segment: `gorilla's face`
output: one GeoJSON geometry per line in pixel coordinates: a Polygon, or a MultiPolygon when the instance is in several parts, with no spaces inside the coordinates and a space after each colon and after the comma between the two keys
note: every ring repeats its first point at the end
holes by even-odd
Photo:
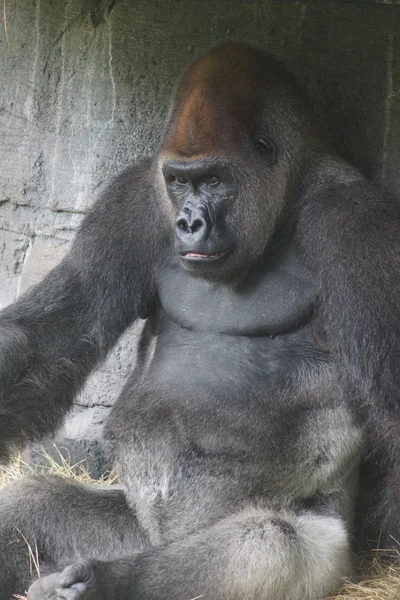
{"type": "Polygon", "coordinates": [[[236,250],[236,242],[234,232],[229,226],[230,216],[233,211],[234,203],[237,197],[237,188],[232,175],[230,167],[219,161],[207,159],[186,161],[172,160],[166,160],[163,165],[163,174],[168,196],[172,204],[175,218],[175,246],[182,263],[189,271],[202,272],[219,269],[236,250]]]}
{"type": "Polygon", "coordinates": [[[299,171],[298,157],[303,153],[301,147],[307,146],[305,133],[301,132],[302,114],[293,100],[299,96],[296,84],[277,62],[250,48],[232,45],[219,48],[195,62],[185,75],[172,104],[158,160],[158,180],[163,182],[161,197],[165,199],[175,236],[175,248],[183,266],[193,274],[210,279],[230,281],[240,278],[263,253],[274,232],[279,216],[293,197],[294,182],[299,171]]]}
{"type": "Polygon", "coordinates": [[[183,267],[195,275],[211,279],[231,280],[244,273],[248,268],[262,253],[274,227],[276,218],[272,206],[268,206],[270,199],[265,187],[269,173],[263,171],[272,167],[265,158],[266,142],[261,151],[259,145],[246,149],[253,154],[248,161],[252,168],[247,168],[243,161],[234,156],[214,158],[209,157],[182,160],[182,157],[169,158],[163,161],[162,170],[166,192],[171,205],[175,240],[175,248],[183,267]]]}

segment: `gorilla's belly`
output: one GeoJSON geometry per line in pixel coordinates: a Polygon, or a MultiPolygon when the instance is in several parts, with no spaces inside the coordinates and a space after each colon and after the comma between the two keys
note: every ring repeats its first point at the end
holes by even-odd
{"type": "Polygon", "coordinates": [[[306,329],[280,337],[255,338],[193,332],[164,319],[148,325],[156,335],[141,351],[141,362],[114,408],[108,428],[119,470],[129,498],[155,542],[182,534],[216,518],[225,514],[229,505],[233,510],[251,498],[273,503],[288,499],[299,500],[326,493],[354,462],[360,449],[360,435],[343,404],[342,394],[335,380],[334,369],[324,354],[313,343],[306,329]],[[157,525],[163,522],[163,531],[157,525]]]}

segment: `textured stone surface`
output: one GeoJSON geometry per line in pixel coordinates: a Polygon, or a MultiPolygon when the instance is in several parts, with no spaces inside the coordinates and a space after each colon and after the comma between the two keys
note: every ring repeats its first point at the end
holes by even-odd
{"type": "MultiPolygon", "coordinates": [[[[15,0],[6,3],[8,42],[0,26],[0,304],[4,306],[38,280],[63,256],[86,210],[111,177],[136,158],[155,150],[171,91],[183,69],[195,56],[223,40],[251,41],[282,59],[296,72],[326,114],[333,141],[341,154],[356,164],[367,176],[375,177],[397,192],[400,188],[400,8],[398,0],[353,1],[319,0],[86,0],[15,0]]],[[[59,442],[67,441],[75,456],[88,454],[91,468],[98,474],[101,461],[100,428],[135,359],[135,329],[126,334],[103,366],[94,373],[77,401],[76,411],[57,436],[59,442]]]]}
{"type": "Polygon", "coordinates": [[[42,279],[44,275],[59,263],[67,251],[69,246],[68,242],[54,238],[34,237],[31,243],[26,246],[26,250],[22,255],[22,263],[21,274],[18,291],[18,295],[23,293],[36,283],[42,279]]]}
{"type": "Polygon", "coordinates": [[[0,229],[0,308],[12,302],[17,295],[24,263],[25,257],[31,244],[30,238],[22,233],[0,229]]]}

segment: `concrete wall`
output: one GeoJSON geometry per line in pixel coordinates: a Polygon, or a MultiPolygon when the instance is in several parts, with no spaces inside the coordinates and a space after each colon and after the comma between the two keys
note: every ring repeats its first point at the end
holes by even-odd
{"type": "MultiPolygon", "coordinates": [[[[159,138],[171,90],[186,65],[201,52],[224,40],[242,40],[258,45],[284,60],[299,76],[326,113],[334,142],[339,152],[357,165],[366,175],[378,179],[395,190],[400,190],[400,0],[373,1],[314,0],[7,0],[6,30],[0,31],[0,306],[6,306],[62,258],[84,213],[112,176],[138,157],[152,152],[159,138]]],[[[74,460],[87,452],[94,473],[102,467],[97,440],[99,429],[134,361],[134,334],[128,331],[105,365],[93,375],[77,402],[75,411],[57,439],[83,440],[81,445],[75,443],[74,460]]]]}

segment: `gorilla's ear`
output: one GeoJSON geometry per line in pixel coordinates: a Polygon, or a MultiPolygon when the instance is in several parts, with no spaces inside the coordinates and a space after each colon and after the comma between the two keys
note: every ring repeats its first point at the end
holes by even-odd
{"type": "Polygon", "coordinates": [[[276,146],[272,139],[266,136],[255,136],[253,139],[253,144],[259,154],[266,158],[271,165],[275,163],[277,158],[277,153],[276,146]]]}

